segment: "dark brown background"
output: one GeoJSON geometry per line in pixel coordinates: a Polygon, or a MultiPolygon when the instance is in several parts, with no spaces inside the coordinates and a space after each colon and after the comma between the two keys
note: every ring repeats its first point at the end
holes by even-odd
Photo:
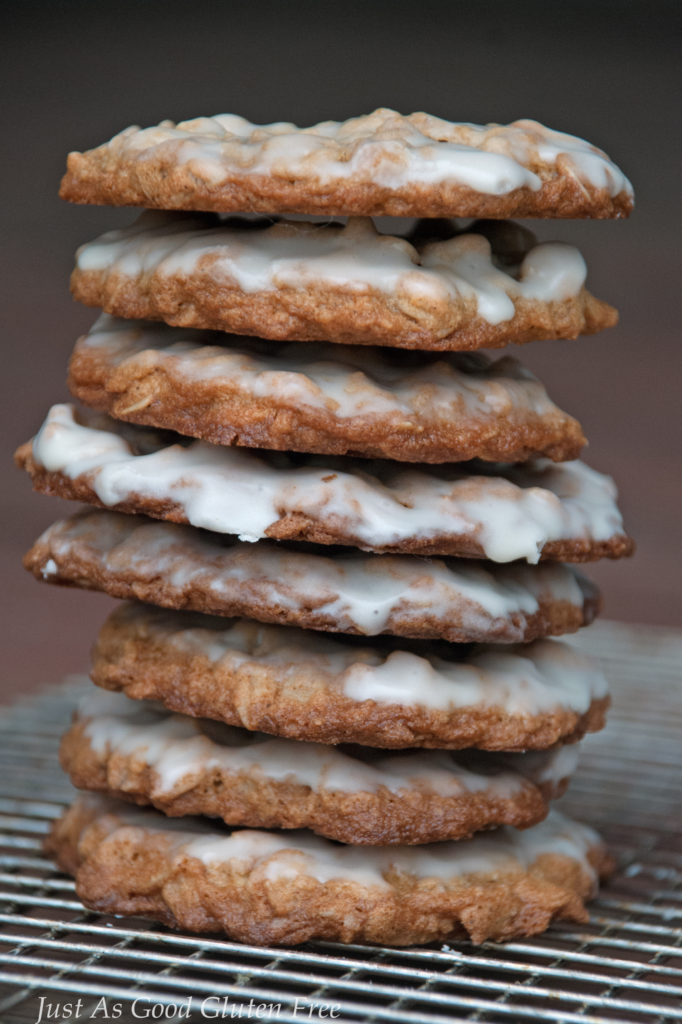
{"type": "Polygon", "coordinates": [[[406,112],[423,109],[450,119],[483,122],[532,117],[597,142],[623,166],[637,186],[638,208],[629,222],[541,224],[540,235],[578,242],[588,260],[592,290],[620,308],[623,325],[603,335],[566,343],[540,343],[524,348],[522,359],[542,375],[553,397],[581,419],[590,440],[589,462],[617,477],[628,527],[640,544],[636,561],[596,566],[593,573],[606,590],[608,616],[634,621],[678,624],[682,595],[677,545],[682,497],[679,471],[681,355],[679,333],[679,120],[679,3],[573,2],[377,3],[211,3],[137,2],[32,3],[3,4],[8,20],[2,43],[3,160],[0,168],[4,225],[2,432],[6,481],[2,489],[4,529],[0,548],[4,639],[0,695],[20,694],[86,665],[88,648],[110,602],[103,597],[39,586],[19,568],[20,555],[49,522],[67,510],[56,501],[31,495],[28,482],[8,467],[11,450],[36,430],[51,402],[65,398],[65,364],[75,337],[94,320],[93,312],[73,305],[67,289],[74,247],[103,230],[130,221],[130,212],[68,207],[55,197],[67,150],[95,145],[126,125],[232,111],[256,121],[340,119],[384,104],[406,112]]]}

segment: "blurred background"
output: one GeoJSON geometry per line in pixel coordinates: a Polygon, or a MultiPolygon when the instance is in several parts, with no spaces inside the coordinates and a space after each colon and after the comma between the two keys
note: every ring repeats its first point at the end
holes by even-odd
{"type": "Polygon", "coordinates": [[[76,337],[96,319],[94,311],[76,306],[69,296],[68,279],[75,247],[104,230],[130,222],[131,211],[69,206],[56,198],[67,150],[93,147],[129,124],[235,111],[256,122],[291,120],[303,124],[366,113],[378,106],[427,111],[452,120],[480,122],[533,118],[588,139],[606,150],[636,184],[637,208],[630,221],[535,223],[539,237],[577,243],[588,261],[590,290],[620,308],[622,324],[613,331],[571,342],[534,343],[514,353],[543,378],[552,397],[581,420],[590,442],[587,461],[617,478],[628,529],[638,541],[637,559],[589,569],[605,590],[607,617],[636,622],[681,625],[682,591],[679,551],[682,487],[680,476],[680,388],[682,365],[678,271],[680,147],[679,49],[682,7],[679,2],[607,0],[436,2],[218,2],[158,0],[5,3],[1,62],[5,155],[0,168],[4,243],[2,416],[4,529],[0,537],[3,660],[0,699],[22,694],[87,666],[89,647],[112,601],[102,596],[38,585],[20,566],[21,555],[51,521],[69,512],[66,504],[32,494],[28,481],[10,467],[12,450],[37,430],[50,404],[66,397],[66,362],[76,337]]]}

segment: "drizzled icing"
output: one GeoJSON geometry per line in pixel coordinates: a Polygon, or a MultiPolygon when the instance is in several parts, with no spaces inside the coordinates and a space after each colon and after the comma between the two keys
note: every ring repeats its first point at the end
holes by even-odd
{"type": "Polygon", "coordinates": [[[195,657],[207,658],[212,665],[234,673],[246,664],[274,674],[282,686],[305,679],[339,692],[355,702],[372,701],[389,706],[421,707],[452,712],[465,708],[498,708],[508,714],[533,715],[566,708],[583,715],[594,701],[608,694],[607,682],[598,665],[569,645],[548,639],[515,647],[479,646],[460,658],[456,646],[451,660],[435,654],[419,654],[401,649],[397,641],[388,649],[373,649],[314,632],[241,620],[228,623],[222,619],[166,610],[131,603],[116,610],[115,623],[126,631],[195,657]]]}
{"type": "Polygon", "coordinates": [[[272,737],[239,729],[226,728],[216,736],[204,734],[200,720],[170,713],[149,702],[134,701],[120,694],[95,691],[81,701],[78,715],[92,750],[102,758],[113,756],[131,757],[153,769],[154,780],[150,796],[177,795],[192,788],[197,778],[216,769],[227,776],[245,772],[254,778],[305,785],[317,791],[374,792],[383,787],[395,794],[416,788],[450,798],[485,791],[498,798],[510,797],[522,788],[525,780],[556,783],[568,777],[576,767],[578,753],[574,746],[567,754],[557,751],[522,754],[463,756],[444,751],[432,751],[389,756],[350,754],[329,746],[272,737]]]}
{"type": "Polygon", "coordinates": [[[606,189],[610,196],[632,192],[629,181],[604,153],[580,138],[548,129],[535,121],[521,120],[508,125],[456,123],[420,112],[405,116],[384,107],[372,113],[341,122],[327,121],[303,129],[285,121],[260,126],[231,113],[179,122],[165,121],[152,128],[129,127],[102,147],[118,157],[143,162],[158,155],[188,169],[198,179],[212,185],[243,176],[263,175],[325,184],[357,178],[392,190],[411,184],[456,183],[489,195],[503,195],[524,187],[536,192],[544,180],[560,171],[594,188],[606,189]]]}
{"type": "Polygon", "coordinates": [[[267,620],[273,615],[292,617],[312,614],[314,627],[376,635],[390,626],[403,632],[427,620],[440,622],[442,634],[449,637],[455,624],[472,640],[486,639],[504,623],[505,640],[514,641],[524,639],[524,617],[540,611],[540,601],[561,602],[583,609],[584,597],[580,574],[565,565],[546,563],[535,566],[487,566],[452,560],[354,554],[330,557],[289,549],[270,542],[224,544],[218,537],[194,529],[100,510],[53,524],[37,542],[58,565],[77,552],[110,578],[150,584],[163,580],[166,592],[172,591],[175,599],[186,602],[193,590],[210,596],[217,606],[238,607],[246,614],[267,620]]]}
{"type": "Polygon", "coordinates": [[[493,362],[479,353],[421,354],[418,362],[391,348],[377,349],[318,343],[313,353],[308,343],[275,343],[214,333],[118,319],[103,314],[76,346],[75,354],[91,352],[112,366],[166,367],[174,376],[189,381],[213,381],[228,390],[238,390],[246,395],[322,410],[343,421],[351,418],[395,415],[418,419],[418,423],[498,420],[518,411],[550,417],[560,412],[538,380],[510,356],[493,362]]]}
{"type": "Polygon", "coordinates": [[[543,822],[522,831],[507,827],[456,842],[441,842],[418,847],[359,847],[337,844],[304,832],[284,834],[253,829],[229,831],[198,819],[167,819],[157,812],[124,806],[120,802],[92,796],[78,798],[90,820],[109,816],[112,832],[132,830],[131,838],[167,836],[171,853],[176,864],[186,857],[200,859],[207,867],[218,869],[223,865],[242,871],[256,871],[266,881],[287,880],[303,875],[324,883],[334,880],[366,886],[391,887],[391,876],[398,872],[420,880],[433,879],[445,885],[470,874],[482,875],[527,869],[543,854],[557,854],[573,859],[590,878],[596,877],[588,859],[588,852],[601,844],[597,832],[552,810],[543,822]]]}
{"type": "Polygon", "coordinates": [[[76,420],[73,405],[55,405],[31,445],[36,464],[74,479],[84,476],[102,503],[110,507],[133,498],[178,504],[190,525],[230,534],[251,542],[261,539],[284,516],[300,513],[344,539],[351,538],[367,548],[380,549],[406,542],[459,536],[479,544],[486,558],[505,563],[522,558],[537,564],[545,543],[563,540],[605,540],[622,533],[622,520],[616,504],[614,482],[577,461],[557,465],[543,458],[517,468],[421,470],[322,457],[271,456],[194,441],[186,445],[149,442],[150,433],[106,418],[88,418],[96,427],[82,425],[76,420]]]}
{"type": "Polygon", "coordinates": [[[112,231],[78,248],[76,265],[79,272],[100,272],[132,278],[190,277],[200,269],[219,285],[252,294],[285,288],[305,291],[312,286],[358,294],[376,291],[386,294],[406,311],[421,306],[454,324],[461,315],[461,302],[470,304],[472,311],[492,325],[512,320],[517,300],[557,302],[576,296],[585,284],[586,265],[577,248],[558,242],[533,245],[516,268],[503,267],[495,257],[489,241],[483,234],[469,233],[415,247],[403,238],[380,234],[368,218],[351,218],[346,226],[284,221],[267,226],[221,226],[218,218],[145,212],[130,228],[112,231]]]}
{"type": "Polygon", "coordinates": [[[50,558],[47,560],[42,568],[42,577],[46,580],[50,579],[58,574],[58,569],[54,560],[50,558]]]}

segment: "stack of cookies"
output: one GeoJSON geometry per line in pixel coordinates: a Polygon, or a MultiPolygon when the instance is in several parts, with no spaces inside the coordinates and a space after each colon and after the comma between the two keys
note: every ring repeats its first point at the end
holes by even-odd
{"type": "Polygon", "coordinates": [[[242,941],[293,944],[314,937],[402,945],[458,937],[502,939],[542,931],[554,917],[578,920],[611,860],[595,832],[549,809],[575,767],[580,737],[603,726],[609,696],[600,670],[557,637],[589,624],[599,609],[599,592],[571,563],[630,554],[611,480],[578,461],[584,438],[580,426],[515,358],[484,355],[478,350],[594,332],[616,323],[616,311],[585,289],[585,260],[571,245],[537,242],[531,232],[503,217],[625,217],[632,207],[632,187],[603,152],[531,121],[484,127],[380,109],[370,116],[301,129],[283,122],[260,127],[233,115],[127,130],[95,150],[70,155],[61,195],[74,202],[146,207],[133,225],[81,247],[71,282],[75,298],[104,312],[74,350],[68,384],[82,406],[58,405],[16,457],[39,491],[87,503],[87,510],[49,527],[25,558],[36,578],[124,597],[95,643],[92,677],[95,684],[62,742],[62,763],[82,795],[56,824],[48,844],[90,908],[141,915],[192,931],[222,931],[242,941]]]}

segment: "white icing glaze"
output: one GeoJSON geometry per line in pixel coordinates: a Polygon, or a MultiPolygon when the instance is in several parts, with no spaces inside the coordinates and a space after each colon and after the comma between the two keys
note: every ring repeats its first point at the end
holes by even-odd
{"type": "MultiPolygon", "coordinates": [[[[156,812],[121,806],[120,802],[89,796],[80,798],[93,817],[110,815],[125,835],[127,829],[142,830],[151,837],[168,833],[176,862],[188,857],[200,860],[209,868],[220,869],[222,864],[247,871],[258,871],[266,881],[273,881],[305,875],[324,883],[334,880],[358,885],[390,887],[390,875],[396,872],[446,885],[470,874],[486,874],[527,869],[543,854],[559,854],[576,861],[590,878],[596,877],[587,857],[589,850],[601,844],[597,832],[552,810],[544,821],[524,831],[506,827],[459,842],[441,842],[418,847],[356,847],[334,843],[304,832],[283,834],[252,829],[228,832],[197,819],[168,820],[156,812]]],[[[131,838],[139,839],[139,834],[131,833],[131,838]]]]}
{"type": "Polygon", "coordinates": [[[131,757],[153,769],[154,781],[151,796],[178,795],[192,788],[198,777],[217,769],[226,776],[245,773],[257,779],[296,783],[318,791],[355,792],[375,792],[383,787],[396,794],[415,788],[449,798],[486,791],[494,798],[506,799],[521,790],[525,778],[542,782],[556,782],[571,775],[578,757],[561,755],[556,751],[504,755],[488,754],[471,759],[445,751],[412,752],[399,756],[353,756],[330,746],[271,737],[230,728],[217,741],[204,734],[199,720],[169,713],[155,704],[131,700],[122,694],[94,691],[81,701],[78,716],[93,751],[102,759],[111,756],[131,757]],[[484,772],[475,770],[479,762],[484,772]]]}
{"type": "Polygon", "coordinates": [[[352,699],[391,704],[416,704],[435,709],[446,709],[478,706],[501,707],[510,714],[537,714],[556,708],[568,707],[583,714],[589,707],[592,699],[604,696],[608,690],[605,678],[594,663],[574,661],[572,650],[548,641],[536,641],[533,645],[510,651],[485,648],[475,651],[465,663],[451,662],[439,657],[422,658],[410,652],[393,652],[378,666],[352,665],[344,676],[344,693],[352,699]]]}
{"type": "Polygon", "coordinates": [[[494,423],[519,410],[550,417],[559,412],[540,382],[511,356],[493,362],[479,353],[420,354],[419,362],[407,361],[401,351],[318,343],[312,352],[309,343],[276,343],[135,321],[117,319],[103,314],[76,346],[76,353],[92,351],[113,366],[165,367],[175,377],[191,382],[209,381],[258,399],[271,398],[288,404],[324,410],[339,420],[368,416],[417,417],[419,423],[485,419],[494,423]]]}
{"type": "Polygon", "coordinates": [[[49,558],[42,568],[41,573],[43,579],[49,579],[57,575],[58,569],[54,559],[49,558]]]}
{"type": "Polygon", "coordinates": [[[146,212],[129,228],[112,231],[79,248],[76,259],[79,271],[103,271],[126,277],[190,277],[197,272],[201,259],[211,256],[210,269],[203,268],[218,285],[252,294],[286,288],[305,291],[312,286],[358,294],[373,290],[387,294],[404,311],[423,306],[447,319],[450,307],[457,307],[452,319],[461,317],[460,301],[470,302],[474,312],[492,325],[512,320],[517,299],[559,302],[578,294],[586,281],[586,265],[577,248],[561,243],[544,243],[533,246],[516,269],[498,265],[486,236],[467,233],[415,248],[406,239],[378,233],[369,218],[351,218],[346,226],[283,221],[264,228],[220,226],[217,219],[146,212]]]}
{"type": "Polygon", "coordinates": [[[184,595],[194,588],[253,609],[265,606],[297,614],[309,608],[332,620],[337,630],[374,635],[382,632],[395,612],[404,623],[429,619],[460,623],[472,640],[486,638],[494,624],[504,621],[509,641],[524,639],[524,624],[510,619],[539,611],[539,598],[584,607],[579,573],[565,565],[546,563],[535,566],[489,566],[449,560],[353,554],[331,557],[293,550],[265,542],[227,545],[195,529],[108,512],[98,511],[52,525],[41,539],[57,563],[83,543],[108,574],[152,582],[160,578],[184,595]]]}
{"type": "Polygon", "coordinates": [[[70,404],[52,407],[31,448],[36,464],[74,479],[85,476],[103,505],[114,506],[137,496],[155,501],[178,503],[190,525],[237,536],[243,541],[256,542],[284,515],[302,513],[321,525],[335,526],[367,548],[382,548],[408,541],[461,536],[477,541],[487,558],[500,563],[522,558],[537,564],[544,545],[557,540],[605,540],[622,532],[622,520],[616,504],[614,482],[578,461],[557,465],[543,458],[516,468],[423,471],[321,457],[291,459],[283,454],[271,457],[248,450],[216,446],[200,441],[157,448],[146,455],[135,454],[134,441],[148,438],[150,433],[106,418],[89,418],[97,427],[80,425],[70,404]]]}
{"type": "Polygon", "coordinates": [[[165,610],[131,603],[120,607],[115,614],[118,623],[165,646],[206,659],[228,671],[236,671],[246,662],[276,673],[282,687],[304,678],[341,692],[344,696],[358,702],[370,700],[382,704],[455,712],[462,708],[498,708],[507,714],[530,715],[566,708],[583,715],[593,701],[608,695],[607,680],[597,664],[574,648],[558,641],[544,640],[516,647],[478,646],[461,659],[455,646],[452,660],[430,654],[416,654],[396,647],[392,650],[356,646],[338,638],[306,630],[261,624],[247,619],[227,623],[221,619],[165,610]]]}
{"type": "Polygon", "coordinates": [[[138,165],[158,156],[187,167],[193,175],[213,186],[232,178],[262,175],[326,184],[355,178],[395,190],[410,184],[456,183],[486,194],[504,195],[518,188],[539,189],[543,179],[556,173],[556,163],[561,157],[561,172],[595,188],[604,188],[612,196],[632,192],[630,183],[604,153],[580,138],[551,130],[536,122],[525,119],[508,125],[456,123],[420,112],[405,116],[384,107],[372,113],[341,122],[327,121],[303,129],[286,122],[258,125],[231,113],[174,123],[169,120],[148,129],[128,128],[105,145],[118,157],[133,158],[138,165]]]}

